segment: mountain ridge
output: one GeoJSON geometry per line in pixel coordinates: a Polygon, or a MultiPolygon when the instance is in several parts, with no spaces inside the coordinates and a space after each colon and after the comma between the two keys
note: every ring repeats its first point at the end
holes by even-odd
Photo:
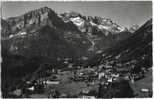
{"type": "MultiPolygon", "coordinates": [[[[54,29],[60,33],[59,36],[62,35],[64,35],[63,36],[67,42],[72,43],[74,42],[75,43],[79,46],[79,44],[84,46],[87,45],[86,50],[90,51],[87,53],[96,53],[100,51],[101,50],[108,48],[108,46],[112,45],[113,42],[116,42],[126,38],[131,34],[129,33],[124,33],[122,32],[118,33],[119,36],[116,35],[107,30],[99,30],[97,26],[95,26],[89,25],[92,23],[89,23],[85,17],[80,14],[75,12],[71,13],[72,14],[69,20],[69,22],[65,22],[64,19],[64,17],[62,17],[54,12],[51,8],[45,7],[31,11],[28,12],[22,15],[17,17],[9,18],[6,20],[5,21],[8,25],[10,29],[9,28],[9,33],[3,32],[2,33],[2,39],[12,39],[12,37],[21,37],[21,38],[30,33],[35,34],[37,30],[42,27],[47,26],[47,25],[54,29]],[[86,30],[84,31],[80,30],[79,26],[75,24],[75,23],[79,22],[75,19],[71,19],[72,17],[72,16],[76,18],[76,16],[80,19],[78,16],[83,17],[83,18],[85,22],[85,27],[83,24],[83,30],[86,30]],[[99,44],[102,42],[104,44],[99,44]],[[123,36],[120,35],[122,34],[123,36]],[[107,32],[107,36],[106,34],[107,32]]],[[[70,15],[70,13],[66,13],[64,14],[68,14],[69,17],[70,15]]],[[[7,29],[1,29],[5,31],[7,29]]],[[[85,49],[85,47],[82,48],[85,49]]],[[[98,16],[98,18],[97,21],[99,18],[98,16]]]]}

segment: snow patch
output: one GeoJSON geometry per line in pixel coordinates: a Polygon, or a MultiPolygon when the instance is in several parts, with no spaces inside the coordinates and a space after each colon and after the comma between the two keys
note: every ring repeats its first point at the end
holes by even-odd
{"type": "Polygon", "coordinates": [[[97,24],[96,24],[91,21],[90,20],[90,24],[93,26],[97,26],[97,24]]]}
{"type": "Polygon", "coordinates": [[[117,27],[117,29],[121,32],[125,30],[125,29],[121,27],[117,27]]]}
{"type": "Polygon", "coordinates": [[[78,26],[80,26],[84,24],[84,20],[79,17],[75,17],[77,18],[70,18],[71,21],[78,26]]]}
{"type": "Polygon", "coordinates": [[[111,28],[108,26],[98,25],[99,30],[100,29],[104,29],[109,30],[111,28]]]}

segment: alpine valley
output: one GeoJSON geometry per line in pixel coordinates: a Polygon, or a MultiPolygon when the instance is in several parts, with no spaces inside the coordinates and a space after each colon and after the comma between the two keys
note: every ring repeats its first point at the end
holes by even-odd
{"type": "MultiPolygon", "coordinates": [[[[73,69],[80,68],[103,68],[103,65],[108,66],[108,65],[113,67],[111,68],[116,70],[115,72],[123,75],[127,75],[130,72],[138,75],[143,69],[147,70],[152,67],[152,19],[147,20],[147,22],[141,26],[135,25],[128,29],[128,28],[121,26],[116,23],[111,19],[97,16],[84,16],[79,13],[75,12],[66,12],[58,14],[50,8],[46,7],[42,7],[44,8],[37,9],[16,17],[11,17],[7,19],[1,19],[1,41],[2,63],[2,87],[3,97],[11,97],[8,92],[18,89],[23,88],[22,82],[38,80],[40,76],[40,72],[48,72],[45,66],[49,66],[55,69],[63,70],[73,68],[73,69]]],[[[111,93],[107,91],[105,96],[100,95],[100,96],[94,95],[97,97],[130,97],[128,96],[116,96],[113,91],[111,93]],[[108,93],[112,96],[107,96],[108,93]]]]}

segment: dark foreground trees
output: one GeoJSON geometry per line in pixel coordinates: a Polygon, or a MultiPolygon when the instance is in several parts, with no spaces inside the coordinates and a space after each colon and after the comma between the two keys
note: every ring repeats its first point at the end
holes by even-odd
{"type": "Polygon", "coordinates": [[[104,85],[100,85],[99,89],[98,98],[114,98],[112,97],[119,98],[129,98],[134,96],[133,91],[130,86],[129,84],[130,83],[124,80],[121,80],[116,82],[111,83],[107,86],[104,85]]]}

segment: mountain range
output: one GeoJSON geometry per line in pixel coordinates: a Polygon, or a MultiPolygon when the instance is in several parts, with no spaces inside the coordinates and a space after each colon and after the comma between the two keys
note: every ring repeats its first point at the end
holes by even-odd
{"type": "Polygon", "coordinates": [[[129,37],[129,36],[133,34],[129,32],[129,31],[113,22],[111,19],[98,17],[93,17],[89,16],[87,17],[75,12],[67,12],[62,14],[58,14],[56,13],[51,9],[47,7],[43,7],[43,8],[38,9],[28,12],[23,15],[16,17],[12,17],[5,20],[2,19],[2,43],[4,42],[3,46],[2,48],[6,49],[11,53],[28,57],[37,57],[39,56],[51,58],[55,58],[63,60],[66,58],[70,58],[72,59],[74,58],[79,60],[85,60],[93,55],[94,55],[101,52],[118,42],[129,37]]]}

